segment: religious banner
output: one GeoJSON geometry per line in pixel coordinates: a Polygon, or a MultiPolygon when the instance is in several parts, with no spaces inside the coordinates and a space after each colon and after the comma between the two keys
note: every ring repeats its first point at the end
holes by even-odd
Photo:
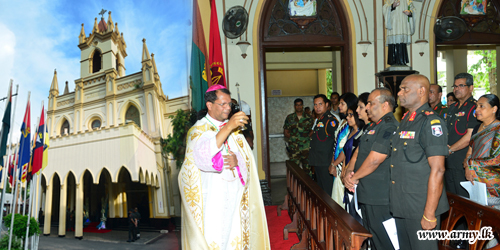
{"type": "Polygon", "coordinates": [[[224,66],[221,46],[219,26],[218,21],[215,0],[211,0],[211,10],[210,31],[209,58],[211,74],[212,85],[217,84],[222,85],[226,87],[226,83],[224,66]]]}

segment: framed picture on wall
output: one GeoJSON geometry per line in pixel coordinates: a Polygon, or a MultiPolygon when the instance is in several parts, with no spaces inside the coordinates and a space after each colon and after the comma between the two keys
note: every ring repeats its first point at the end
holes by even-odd
{"type": "Polygon", "coordinates": [[[460,14],[463,15],[485,15],[486,13],[487,1],[489,0],[461,0],[461,9],[460,14]]]}

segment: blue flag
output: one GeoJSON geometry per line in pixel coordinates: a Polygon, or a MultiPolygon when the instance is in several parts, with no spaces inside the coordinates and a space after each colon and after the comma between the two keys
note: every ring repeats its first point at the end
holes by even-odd
{"type": "Polygon", "coordinates": [[[23,122],[21,128],[21,135],[19,147],[19,152],[18,171],[20,171],[20,176],[24,182],[27,171],[31,156],[31,147],[30,124],[31,126],[30,119],[30,104],[29,99],[27,104],[26,111],[23,122]]]}

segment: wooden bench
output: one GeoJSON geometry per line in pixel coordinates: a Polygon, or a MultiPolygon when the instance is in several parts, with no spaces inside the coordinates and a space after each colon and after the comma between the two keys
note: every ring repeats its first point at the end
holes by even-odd
{"type": "Polygon", "coordinates": [[[284,239],[288,240],[288,233],[295,232],[301,241],[290,249],[346,249],[355,250],[360,248],[364,240],[372,236],[368,231],[323,191],[301,168],[291,161],[286,161],[287,171],[287,193],[284,203],[278,207],[278,216],[281,216],[281,210],[287,210],[292,222],[284,228],[284,239]]]}
{"type": "MultiPolygon", "coordinates": [[[[468,199],[448,192],[447,196],[450,209],[447,213],[442,216],[441,230],[452,231],[455,225],[460,218],[464,217],[467,222],[468,230],[481,230],[482,227],[491,227],[497,238],[500,233],[500,211],[491,207],[481,205],[468,199]]],[[[469,245],[469,250],[478,250],[483,249],[484,245],[489,241],[481,240],[469,245]]],[[[439,242],[439,249],[453,249],[450,245],[450,240],[444,240],[439,242]]],[[[492,250],[500,250],[500,245],[495,246],[497,247],[489,248],[492,250]]]]}

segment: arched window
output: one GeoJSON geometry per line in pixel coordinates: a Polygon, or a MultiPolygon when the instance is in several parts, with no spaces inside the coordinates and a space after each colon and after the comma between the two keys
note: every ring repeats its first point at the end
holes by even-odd
{"type": "Polygon", "coordinates": [[[91,126],[92,130],[95,130],[100,128],[101,126],[101,121],[98,119],[96,119],[92,121],[91,126]]]}
{"type": "Polygon", "coordinates": [[[92,61],[92,73],[94,73],[98,72],[101,68],[101,62],[102,56],[100,51],[96,49],[93,56],[92,61]]]}
{"type": "Polygon", "coordinates": [[[125,121],[126,123],[130,122],[134,122],[135,123],[140,127],[141,127],[140,119],[140,115],[138,110],[135,106],[131,105],[127,110],[125,116],[125,121]]]}
{"type": "Polygon", "coordinates": [[[62,125],[61,127],[60,134],[62,135],[66,135],[70,133],[70,129],[69,122],[66,120],[65,120],[62,125]]]}

